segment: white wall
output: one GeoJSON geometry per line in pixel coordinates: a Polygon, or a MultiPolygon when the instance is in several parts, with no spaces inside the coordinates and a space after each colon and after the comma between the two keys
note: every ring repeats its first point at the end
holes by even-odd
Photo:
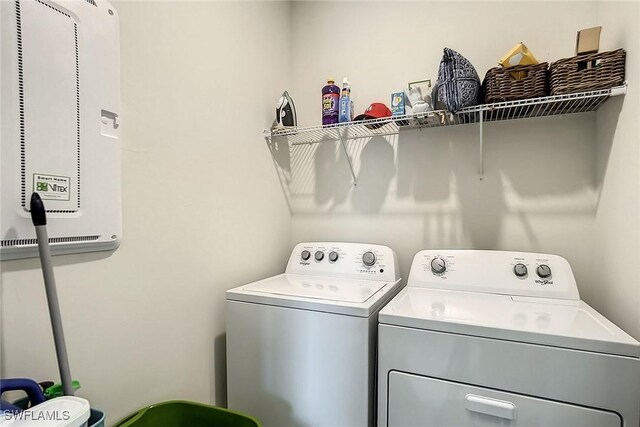
{"type": "Polygon", "coordinates": [[[640,89],[640,4],[636,2],[604,2],[598,5],[598,20],[603,27],[601,39],[601,51],[623,47],[627,50],[626,77],[629,85],[627,96],[607,102],[597,113],[597,163],[599,195],[595,228],[594,279],[584,297],[599,310],[638,339],[640,339],[640,232],[640,150],[638,145],[640,132],[640,97],[638,93],[640,89]]]}
{"type": "MultiPolygon", "coordinates": [[[[136,408],[167,399],[186,399],[224,403],[224,289],[283,271],[290,247],[290,215],[268,151],[260,132],[272,121],[275,102],[289,78],[289,4],[278,2],[116,2],[121,24],[123,147],[123,203],[124,235],[121,247],[114,254],[93,254],[55,257],[54,264],[73,377],[82,381],[80,394],[107,413],[109,425],[136,408]]],[[[2,262],[2,332],[1,375],[57,380],[58,376],[39,263],[35,260],[2,262]]]]}
{"type": "MultiPolygon", "coordinates": [[[[595,185],[595,114],[485,124],[485,179],[478,179],[478,125],[404,132],[398,137],[359,140],[349,143],[350,153],[362,163],[356,165],[359,184],[353,188],[343,154],[335,155],[335,146],[305,146],[295,149],[292,160],[292,241],[315,239],[369,241],[391,245],[398,253],[405,278],[413,255],[422,248],[466,248],[519,250],[557,253],[569,259],[582,286],[591,282],[594,227],[597,193],[595,185]]],[[[403,88],[410,81],[437,77],[437,68],[445,45],[462,53],[474,64],[481,77],[516,43],[522,40],[542,62],[574,55],[576,29],[597,25],[596,4],[591,2],[364,2],[296,2],[293,6],[292,93],[302,121],[307,125],[320,124],[320,90],[329,74],[339,79],[349,75],[358,114],[374,101],[389,103],[390,94],[403,88]]]]}

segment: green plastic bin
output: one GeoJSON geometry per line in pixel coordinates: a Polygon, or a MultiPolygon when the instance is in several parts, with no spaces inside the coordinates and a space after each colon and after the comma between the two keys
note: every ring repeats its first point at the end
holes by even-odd
{"type": "Polygon", "coordinates": [[[119,421],[114,427],[262,427],[261,423],[248,416],[222,408],[188,401],[166,401],[141,409],[119,421]]]}

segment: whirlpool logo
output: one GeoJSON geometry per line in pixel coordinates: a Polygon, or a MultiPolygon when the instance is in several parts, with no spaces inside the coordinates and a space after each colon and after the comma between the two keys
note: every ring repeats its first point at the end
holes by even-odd
{"type": "Polygon", "coordinates": [[[545,285],[551,285],[553,284],[553,280],[540,279],[536,279],[535,282],[536,284],[545,285]]]}

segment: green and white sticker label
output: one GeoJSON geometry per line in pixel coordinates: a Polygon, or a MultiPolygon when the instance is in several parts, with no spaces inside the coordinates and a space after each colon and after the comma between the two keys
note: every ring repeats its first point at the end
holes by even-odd
{"type": "Polygon", "coordinates": [[[42,200],[53,200],[70,201],[70,177],[33,173],[33,191],[38,192],[42,200]]]}

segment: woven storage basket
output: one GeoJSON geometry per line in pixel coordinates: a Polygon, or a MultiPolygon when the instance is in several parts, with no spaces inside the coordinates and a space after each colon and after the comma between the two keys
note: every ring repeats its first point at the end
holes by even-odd
{"type": "Polygon", "coordinates": [[[581,55],[556,61],[550,65],[550,86],[552,95],[580,92],[609,88],[623,84],[625,76],[625,61],[626,53],[624,49],[619,49],[614,51],[581,55]]]}
{"type": "Polygon", "coordinates": [[[490,103],[517,100],[544,96],[548,94],[547,63],[546,62],[534,65],[524,65],[505,68],[501,67],[490,68],[487,72],[483,83],[484,97],[484,103],[490,103]]]}

